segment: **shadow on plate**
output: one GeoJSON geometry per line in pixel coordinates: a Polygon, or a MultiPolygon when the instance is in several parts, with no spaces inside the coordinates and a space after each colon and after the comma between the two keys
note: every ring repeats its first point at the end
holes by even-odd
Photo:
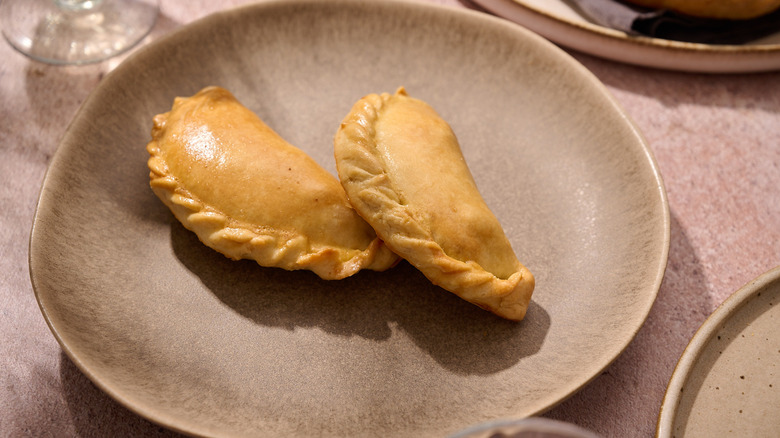
{"type": "Polygon", "coordinates": [[[404,333],[421,349],[448,370],[461,374],[488,375],[511,367],[522,359],[538,352],[549,329],[551,316],[541,307],[532,301],[525,320],[519,323],[505,320],[483,310],[432,284],[417,270],[405,262],[386,272],[363,271],[345,280],[326,281],[307,271],[292,272],[274,268],[264,268],[249,260],[232,261],[202,244],[194,234],[172,219],[171,238],[174,253],[187,269],[194,273],[215,296],[240,315],[260,325],[293,330],[300,327],[315,327],[336,336],[358,336],[379,342],[389,339],[395,329],[404,333]]]}

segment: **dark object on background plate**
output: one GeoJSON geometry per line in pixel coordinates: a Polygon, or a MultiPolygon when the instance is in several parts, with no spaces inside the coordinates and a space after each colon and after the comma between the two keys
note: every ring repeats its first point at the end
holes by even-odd
{"type": "Polygon", "coordinates": [[[670,40],[708,44],[743,44],[780,31],[780,10],[757,18],[745,20],[733,20],[698,18],[666,10],[657,10],[630,5],[614,0],[570,0],[585,16],[597,24],[635,35],[641,35],[670,40]]]}

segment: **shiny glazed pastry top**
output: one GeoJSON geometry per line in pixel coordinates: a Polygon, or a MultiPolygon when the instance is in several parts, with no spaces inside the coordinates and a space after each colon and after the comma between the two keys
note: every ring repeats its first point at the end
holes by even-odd
{"type": "Polygon", "coordinates": [[[534,287],[534,277],[518,260],[499,222],[484,201],[468,168],[455,135],[448,124],[425,102],[409,97],[402,88],[395,94],[368,95],[357,102],[343,121],[335,137],[335,155],[339,177],[352,204],[390,248],[417,268],[432,282],[468,301],[507,319],[518,320],[524,318],[534,287]]]}
{"type": "Polygon", "coordinates": [[[284,140],[226,90],[218,87],[208,87],[189,98],[176,98],[171,111],[155,116],[151,142],[146,146],[149,153],[150,184],[155,194],[165,203],[184,226],[194,232],[204,244],[233,259],[253,259],[263,266],[283,268],[289,270],[308,269],[325,279],[340,279],[351,275],[362,269],[385,270],[398,261],[397,256],[387,249],[372,229],[351,207],[338,180],[302,151],[284,140]]]}
{"type": "Polygon", "coordinates": [[[768,14],[780,7],[780,0],[626,0],[629,2],[642,6],[660,9],[667,9],[693,16],[706,18],[739,20],[755,18],[764,15],[768,14]]]}

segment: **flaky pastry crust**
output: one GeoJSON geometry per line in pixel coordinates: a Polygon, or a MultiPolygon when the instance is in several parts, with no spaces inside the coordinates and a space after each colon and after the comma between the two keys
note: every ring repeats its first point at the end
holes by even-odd
{"type": "Polygon", "coordinates": [[[395,264],[398,259],[351,207],[338,180],[302,151],[289,144],[240,103],[226,89],[208,86],[190,98],[177,98],[171,111],[155,116],[151,142],[147,146],[151,188],[186,228],[194,232],[203,243],[232,259],[253,259],[263,266],[292,270],[307,269],[324,279],[339,279],[352,275],[361,269],[384,270],[395,264]]]}
{"type": "Polygon", "coordinates": [[[427,103],[409,97],[402,87],[394,94],[371,94],[358,101],[343,121],[335,137],[334,145],[338,174],[350,201],[360,215],[372,226],[388,247],[415,266],[432,282],[470,302],[509,320],[521,320],[525,315],[534,287],[534,276],[518,260],[501,226],[480,195],[452,130],[427,103]]]}

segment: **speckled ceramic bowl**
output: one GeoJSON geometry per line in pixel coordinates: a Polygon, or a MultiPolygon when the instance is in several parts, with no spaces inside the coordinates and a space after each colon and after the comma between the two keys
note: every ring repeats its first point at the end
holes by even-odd
{"type": "Polygon", "coordinates": [[[663,278],[669,242],[669,211],[655,160],[640,133],[598,80],[576,61],[547,41],[511,23],[473,11],[394,1],[288,1],[261,2],[209,16],[145,47],[105,77],[79,111],[63,139],[43,184],[30,245],[30,274],[42,312],[67,355],[96,385],[133,411],[166,427],[196,435],[253,436],[442,436],[480,422],[502,417],[523,417],[546,410],[583,387],[622,352],[645,320],[663,278]],[[276,131],[334,173],[333,138],[342,118],[362,95],[405,87],[409,93],[430,103],[453,127],[482,194],[501,222],[521,261],[534,273],[538,284],[526,319],[520,324],[502,320],[430,284],[418,271],[404,263],[385,273],[364,272],[343,281],[322,281],[310,273],[265,269],[250,261],[233,262],[206,247],[180,225],[149,189],[146,148],[154,115],[169,110],[174,97],[191,95],[209,84],[226,87],[276,131]]]}
{"type": "Polygon", "coordinates": [[[657,436],[663,438],[722,436],[757,437],[776,437],[780,431],[780,416],[777,411],[780,406],[780,266],[752,281],[728,298],[705,322],[697,332],[681,357],[668,386],[659,417],[657,436]]]}

